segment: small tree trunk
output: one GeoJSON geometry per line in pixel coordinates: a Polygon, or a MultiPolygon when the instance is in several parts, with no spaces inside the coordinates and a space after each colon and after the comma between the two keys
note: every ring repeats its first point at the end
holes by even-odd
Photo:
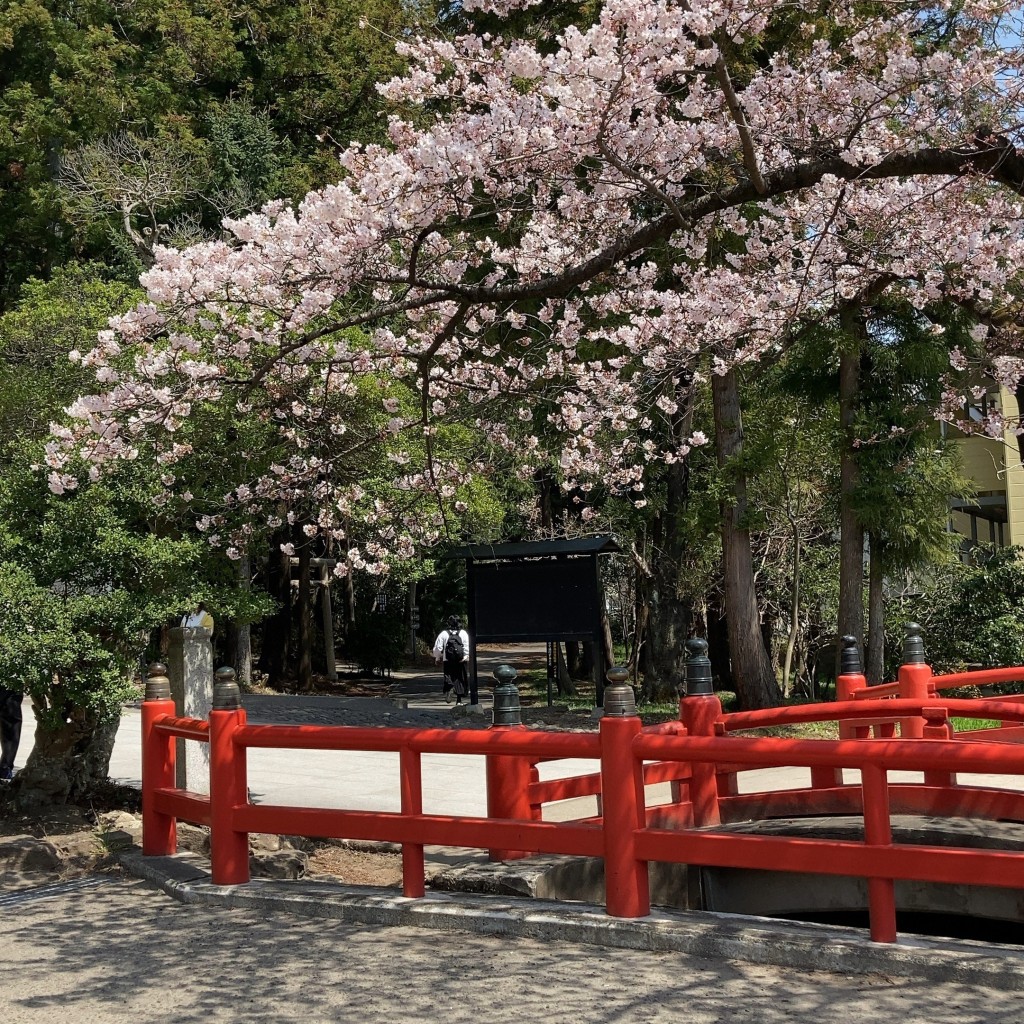
{"type": "Polygon", "coordinates": [[[867,640],[865,652],[865,675],[868,683],[874,685],[882,682],[884,677],[885,640],[884,625],[883,580],[884,580],[882,542],[877,534],[869,534],[870,549],[868,610],[869,614],[867,640]]]}
{"type": "Polygon", "coordinates": [[[793,555],[791,601],[790,606],[790,622],[783,668],[783,692],[787,698],[791,692],[791,672],[799,628],[801,546],[799,530],[793,523],[793,555]]]}
{"type": "Polygon", "coordinates": [[[718,600],[707,601],[705,613],[707,641],[709,646],[708,655],[711,661],[713,675],[717,680],[717,689],[735,692],[735,686],[731,671],[729,655],[728,628],[726,619],[718,600]]]}
{"type": "Polygon", "coordinates": [[[311,553],[309,540],[303,536],[303,541],[299,550],[299,590],[297,606],[299,625],[299,647],[298,680],[299,690],[306,692],[312,690],[312,639],[311,598],[311,553]]]}
{"type": "Polygon", "coordinates": [[[606,613],[602,612],[601,621],[601,632],[603,653],[606,666],[609,668],[616,665],[616,660],[611,625],[610,621],[606,613]]]}
{"type": "Polygon", "coordinates": [[[92,786],[107,779],[110,760],[119,723],[119,716],[103,717],[79,708],[57,708],[33,698],[33,706],[37,722],[33,748],[15,783],[15,801],[20,808],[27,810],[66,803],[87,797],[92,786]]]}
{"type": "MultiPolygon", "coordinates": [[[[846,344],[840,355],[840,376],[839,385],[841,438],[840,455],[840,574],[837,636],[850,635],[863,645],[863,561],[864,533],[854,506],[854,498],[859,476],[854,447],[854,425],[860,373],[860,339],[864,328],[853,312],[843,317],[846,344]]],[[[836,675],[840,670],[841,644],[836,644],[836,675]]]]}
{"type": "MultiPolygon", "coordinates": [[[[674,698],[685,679],[686,642],[692,626],[693,616],[692,601],[680,592],[680,575],[687,543],[687,526],[684,520],[689,494],[689,464],[685,458],[665,467],[665,507],[653,520],[651,531],[651,550],[658,553],[652,562],[647,594],[647,644],[644,650],[644,696],[649,701],[661,701],[674,698]]],[[[680,409],[672,417],[671,432],[674,443],[681,445],[691,433],[693,400],[688,388],[689,381],[681,381],[676,394],[680,409]]]]}
{"type": "Polygon", "coordinates": [[[573,696],[576,692],[575,682],[567,667],[565,659],[562,652],[562,647],[561,643],[555,643],[556,661],[556,677],[558,693],[562,696],[573,696]]]}
{"type": "Polygon", "coordinates": [[[569,640],[564,642],[566,671],[573,679],[581,677],[581,665],[582,661],[580,643],[576,641],[569,640]]]}
{"type": "Polygon", "coordinates": [[[356,594],[354,584],[354,578],[351,569],[344,578],[344,596],[345,600],[344,604],[346,631],[352,628],[355,624],[357,611],[356,604],[356,594]]]}
{"type": "Polygon", "coordinates": [[[263,631],[263,641],[260,664],[262,670],[267,673],[268,683],[274,689],[283,690],[287,683],[287,668],[289,655],[291,628],[291,573],[290,556],[281,550],[280,546],[287,538],[287,533],[276,533],[272,539],[267,576],[268,592],[278,600],[278,610],[266,620],[263,631]]]}
{"type": "Polygon", "coordinates": [[[579,645],[580,649],[580,657],[578,669],[579,674],[578,678],[590,678],[594,671],[597,659],[595,655],[594,646],[592,641],[585,641],[579,645]]]}
{"type": "MultiPolygon", "coordinates": [[[[248,686],[252,681],[252,661],[251,628],[250,623],[246,622],[237,626],[235,657],[234,662],[238,683],[248,686]]],[[[249,556],[245,554],[239,560],[237,564],[237,572],[241,589],[247,593],[251,588],[251,564],[249,556]]]]}
{"type": "Polygon", "coordinates": [[[711,378],[719,466],[731,472],[731,495],[723,501],[721,510],[725,595],[730,654],[737,695],[741,707],[748,709],[770,707],[781,702],[781,693],[762,638],[753,567],[753,559],[749,531],[745,525],[747,506],[746,475],[738,464],[743,451],[743,430],[736,370],[731,370],[724,375],[711,378]]]}

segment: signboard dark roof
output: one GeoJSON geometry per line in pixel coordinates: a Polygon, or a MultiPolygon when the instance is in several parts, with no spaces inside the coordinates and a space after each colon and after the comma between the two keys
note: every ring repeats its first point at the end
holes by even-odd
{"type": "Polygon", "coordinates": [[[566,556],[593,555],[620,551],[619,546],[609,537],[596,537],[542,541],[517,542],[513,543],[468,545],[454,549],[450,552],[448,558],[463,558],[473,561],[494,561],[532,558],[566,556]]]}

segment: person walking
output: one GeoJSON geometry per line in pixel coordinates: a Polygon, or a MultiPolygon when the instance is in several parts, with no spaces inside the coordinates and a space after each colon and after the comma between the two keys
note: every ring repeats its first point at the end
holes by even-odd
{"type": "Polygon", "coordinates": [[[448,626],[438,634],[433,649],[433,653],[436,665],[443,663],[444,669],[443,695],[446,703],[451,703],[453,691],[456,705],[461,705],[469,690],[468,680],[469,642],[468,633],[463,629],[457,616],[451,616],[448,621],[448,626]]]}
{"type": "Polygon", "coordinates": [[[19,690],[13,690],[0,686],[0,782],[10,782],[14,776],[14,764],[19,746],[23,720],[22,711],[23,693],[19,690]]]}

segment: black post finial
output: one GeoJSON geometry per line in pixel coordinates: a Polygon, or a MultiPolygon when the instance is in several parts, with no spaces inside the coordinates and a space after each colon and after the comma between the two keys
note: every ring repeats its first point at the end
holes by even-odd
{"type": "Polygon", "coordinates": [[[862,662],[856,637],[849,635],[844,635],[841,639],[842,647],[840,663],[840,671],[842,675],[857,675],[862,674],[863,670],[862,662]]]}
{"type": "Polygon", "coordinates": [[[684,692],[685,696],[710,696],[714,694],[714,687],[710,660],[707,655],[708,647],[707,641],[702,638],[692,638],[686,642],[688,655],[685,665],[685,677],[684,692]]]}
{"type": "Polygon", "coordinates": [[[925,650],[921,626],[915,622],[909,622],[905,628],[905,637],[903,647],[903,664],[924,664],[926,660],[925,650]]]}
{"type": "Polygon", "coordinates": [[[507,664],[501,664],[492,673],[497,683],[493,690],[492,725],[500,726],[522,725],[522,719],[519,693],[514,681],[517,677],[517,672],[513,667],[507,664]]]}

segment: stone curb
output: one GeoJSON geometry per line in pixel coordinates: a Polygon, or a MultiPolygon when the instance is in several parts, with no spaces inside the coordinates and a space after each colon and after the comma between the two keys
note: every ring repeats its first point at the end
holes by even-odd
{"type": "Polygon", "coordinates": [[[119,854],[120,863],[127,873],[151,882],[181,903],[246,909],[265,916],[278,912],[366,925],[419,927],[439,931],[563,941],[617,948],[677,952],[712,960],[734,960],[794,969],[853,975],[874,974],[1024,991],[1024,947],[911,937],[894,944],[873,944],[862,931],[834,926],[714,913],[659,910],[639,920],[610,919],[601,907],[587,904],[433,892],[421,899],[409,899],[378,888],[326,882],[255,880],[243,886],[216,886],[209,881],[209,863],[193,853],[168,857],[143,857],[137,849],[119,854]]]}

